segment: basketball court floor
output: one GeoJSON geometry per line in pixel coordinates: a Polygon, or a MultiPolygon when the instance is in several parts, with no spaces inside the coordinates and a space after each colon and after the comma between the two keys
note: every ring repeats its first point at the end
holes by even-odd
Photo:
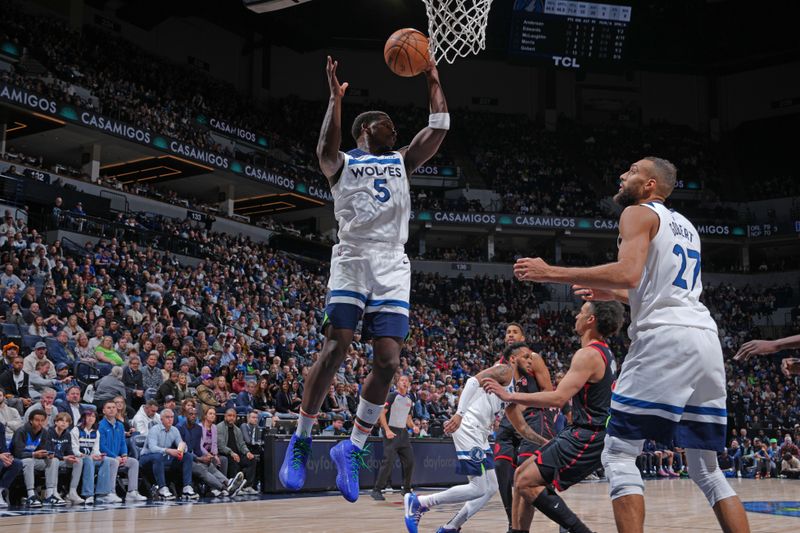
{"type": "MultiPolygon", "coordinates": [[[[364,492],[356,504],[348,504],[337,494],[250,498],[237,501],[218,501],[187,503],[152,503],[129,507],[111,506],[88,510],[26,511],[13,509],[0,512],[0,531],[18,533],[106,533],[110,531],[220,533],[308,533],[401,533],[405,531],[402,518],[402,500],[398,493],[387,495],[386,502],[375,502],[364,492]]],[[[646,490],[647,508],[646,531],[655,533],[720,531],[703,496],[688,479],[647,481],[646,490]]],[[[753,533],[800,532],[800,480],[730,480],[745,503],[753,533]]],[[[563,493],[565,500],[597,533],[614,533],[615,529],[606,483],[584,482],[563,493]]],[[[463,528],[464,533],[502,533],[506,531],[504,511],[497,496],[463,528]]],[[[458,506],[442,506],[424,515],[419,531],[433,532],[451,517],[458,506]]],[[[537,514],[531,532],[557,533],[557,526],[537,514]]]]}

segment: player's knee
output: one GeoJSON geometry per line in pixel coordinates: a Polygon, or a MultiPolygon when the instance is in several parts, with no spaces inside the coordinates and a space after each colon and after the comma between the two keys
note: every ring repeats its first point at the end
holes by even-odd
{"type": "Polygon", "coordinates": [[[606,476],[609,481],[609,493],[612,499],[630,495],[643,495],[644,485],[640,472],[636,466],[635,461],[641,450],[643,441],[621,439],[617,437],[606,436],[604,449],[601,457],[606,476]]]}
{"type": "Polygon", "coordinates": [[[687,465],[691,478],[697,485],[704,494],[712,507],[718,502],[729,497],[735,496],[735,492],[728,483],[718,466],[716,452],[709,450],[685,449],[687,465]]]}

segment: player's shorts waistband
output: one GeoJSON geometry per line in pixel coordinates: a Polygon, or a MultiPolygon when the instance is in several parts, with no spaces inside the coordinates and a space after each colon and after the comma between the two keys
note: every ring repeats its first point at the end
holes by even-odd
{"type": "Polygon", "coordinates": [[[378,249],[382,251],[405,252],[405,244],[401,243],[367,240],[363,240],[348,238],[347,240],[343,240],[337,245],[350,246],[367,249],[378,249]]]}

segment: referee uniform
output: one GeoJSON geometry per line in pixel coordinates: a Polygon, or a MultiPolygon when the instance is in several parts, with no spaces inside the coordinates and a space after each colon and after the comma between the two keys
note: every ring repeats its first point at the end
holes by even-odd
{"type": "Polygon", "coordinates": [[[393,439],[383,438],[384,452],[384,458],[373,491],[373,497],[377,496],[389,483],[395,460],[399,455],[403,472],[403,492],[409,492],[411,488],[411,480],[414,463],[414,457],[407,425],[410,411],[413,404],[410,396],[401,394],[396,391],[389,393],[385,406],[387,423],[390,429],[395,435],[393,439]]]}

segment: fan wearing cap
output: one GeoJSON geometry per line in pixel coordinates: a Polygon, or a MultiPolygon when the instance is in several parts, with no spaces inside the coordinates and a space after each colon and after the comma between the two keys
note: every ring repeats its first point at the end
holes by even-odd
{"type": "Polygon", "coordinates": [[[158,389],[155,400],[160,404],[164,404],[168,396],[172,396],[174,399],[179,401],[183,399],[183,391],[178,387],[179,373],[177,370],[171,370],[169,374],[169,379],[163,382],[158,389]]]}
{"type": "MultiPolygon", "coordinates": [[[[34,350],[29,355],[24,358],[23,369],[27,374],[32,375],[36,370],[36,364],[40,361],[50,361],[47,357],[47,346],[45,342],[39,341],[34,346],[34,350]]],[[[46,377],[50,379],[56,379],[56,371],[53,365],[51,364],[46,377]]]]}
{"type": "Polygon", "coordinates": [[[210,374],[203,374],[201,377],[202,383],[196,389],[196,393],[200,406],[203,416],[207,410],[220,408],[220,404],[216,397],[214,390],[214,376],[210,374]]]}

